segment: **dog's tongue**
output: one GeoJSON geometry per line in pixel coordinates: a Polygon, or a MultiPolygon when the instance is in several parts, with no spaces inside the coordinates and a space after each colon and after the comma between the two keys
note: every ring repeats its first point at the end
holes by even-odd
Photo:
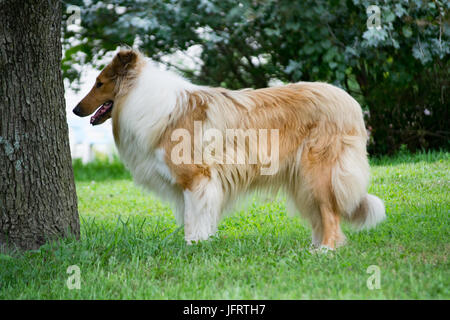
{"type": "Polygon", "coordinates": [[[91,116],[90,123],[93,124],[97,121],[98,117],[99,118],[106,112],[108,111],[112,104],[111,102],[107,102],[103,104],[100,107],[92,117],[91,116]]]}

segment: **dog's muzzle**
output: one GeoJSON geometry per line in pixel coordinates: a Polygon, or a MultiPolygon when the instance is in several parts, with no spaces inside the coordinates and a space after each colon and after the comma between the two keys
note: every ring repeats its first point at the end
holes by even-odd
{"type": "Polygon", "coordinates": [[[82,117],[83,116],[82,113],[81,108],[79,103],[73,110],[73,113],[78,116],[82,117]]]}

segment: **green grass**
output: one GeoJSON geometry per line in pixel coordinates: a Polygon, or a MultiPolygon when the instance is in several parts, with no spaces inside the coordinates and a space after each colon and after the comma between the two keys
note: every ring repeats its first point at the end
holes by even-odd
{"type": "Polygon", "coordinates": [[[100,161],[84,166],[78,162],[74,163],[81,222],[81,241],[66,240],[46,245],[39,250],[20,254],[0,255],[0,298],[5,299],[386,299],[449,299],[449,212],[450,154],[445,151],[413,155],[401,154],[394,158],[381,158],[372,160],[372,181],[369,192],[385,200],[388,219],[374,230],[357,233],[345,227],[349,244],[335,252],[320,254],[309,253],[310,231],[299,219],[287,217],[284,200],[265,203],[256,201],[245,211],[238,212],[221,223],[217,237],[209,241],[187,247],[183,240],[183,230],[176,225],[169,206],[160,202],[152,196],[134,187],[129,175],[117,161],[109,163],[100,161]],[[69,290],[66,285],[67,269],[71,265],[78,265],[81,271],[81,290],[69,290]],[[380,267],[381,289],[370,291],[365,283],[370,275],[366,271],[371,264],[380,267]]]}

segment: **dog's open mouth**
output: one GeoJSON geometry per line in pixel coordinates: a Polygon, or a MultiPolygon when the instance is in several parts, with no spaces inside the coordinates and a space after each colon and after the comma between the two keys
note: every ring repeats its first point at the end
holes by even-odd
{"type": "Polygon", "coordinates": [[[108,101],[101,105],[99,108],[91,118],[90,120],[90,124],[94,126],[102,123],[111,117],[111,112],[113,108],[113,103],[112,101],[108,101]]]}

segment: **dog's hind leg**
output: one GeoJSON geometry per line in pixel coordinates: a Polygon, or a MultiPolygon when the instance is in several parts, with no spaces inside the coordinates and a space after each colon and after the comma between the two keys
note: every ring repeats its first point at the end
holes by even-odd
{"type": "Polygon", "coordinates": [[[316,204],[308,206],[301,204],[297,205],[303,216],[311,223],[312,233],[312,245],[317,248],[322,246],[333,249],[342,245],[345,243],[345,236],[341,230],[340,223],[340,216],[334,211],[330,205],[323,201],[321,205],[316,204]]]}
{"type": "Polygon", "coordinates": [[[207,240],[210,236],[214,235],[217,230],[217,226],[219,222],[221,214],[223,201],[223,193],[221,184],[212,176],[210,177],[203,177],[189,189],[184,190],[184,223],[185,239],[188,244],[201,240],[207,240]]]}
{"type": "Polygon", "coordinates": [[[317,205],[310,203],[311,200],[306,193],[308,192],[299,188],[293,190],[293,194],[291,198],[290,202],[293,206],[291,210],[296,211],[306,220],[311,224],[312,232],[312,245],[315,247],[319,247],[321,244],[323,236],[323,228],[321,216],[320,211],[317,205]]]}
{"type": "Polygon", "coordinates": [[[305,185],[303,193],[307,190],[309,194],[308,201],[309,202],[307,214],[312,226],[312,237],[313,245],[317,247],[319,246],[334,249],[345,243],[345,237],[341,229],[340,223],[341,213],[336,204],[336,199],[332,183],[332,173],[334,160],[322,155],[319,157],[316,152],[303,154],[302,177],[305,185]]]}
{"type": "Polygon", "coordinates": [[[320,204],[320,211],[323,229],[323,234],[320,246],[325,247],[330,249],[334,249],[344,244],[345,242],[345,237],[341,231],[340,222],[340,215],[328,204],[320,204]]]}
{"type": "Polygon", "coordinates": [[[310,216],[310,220],[312,229],[312,245],[315,247],[320,247],[323,237],[323,226],[321,218],[320,211],[315,214],[310,216]]]}

